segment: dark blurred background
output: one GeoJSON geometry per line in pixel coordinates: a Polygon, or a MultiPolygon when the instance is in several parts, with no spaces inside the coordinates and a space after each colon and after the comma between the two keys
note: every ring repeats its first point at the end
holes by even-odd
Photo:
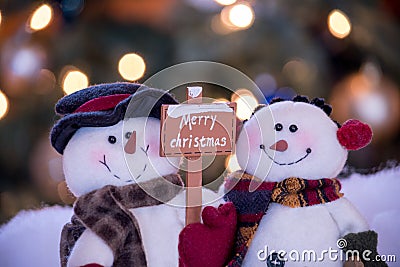
{"type": "MultiPolygon", "coordinates": [[[[21,209],[41,207],[48,204],[71,204],[73,199],[68,192],[63,180],[61,158],[51,147],[48,140],[49,130],[57,118],[53,109],[55,102],[64,95],[92,84],[127,80],[142,82],[159,71],[174,64],[196,60],[209,60],[227,64],[242,71],[257,83],[267,100],[277,96],[289,98],[295,94],[303,94],[313,97],[323,97],[334,106],[333,118],[341,122],[351,118],[357,118],[369,123],[375,132],[373,143],[361,152],[350,153],[349,168],[361,172],[367,172],[385,164],[389,160],[400,161],[400,27],[400,2],[395,0],[370,0],[356,1],[334,0],[245,0],[64,0],[52,1],[0,0],[0,223],[8,219],[21,209]]],[[[223,100],[238,101],[239,117],[244,120],[258,102],[244,87],[239,98],[217,90],[206,90],[206,96],[223,100]]],[[[223,172],[225,163],[231,169],[236,169],[233,157],[231,161],[222,159],[204,172],[204,179],[209,180],[223,172]]]]}

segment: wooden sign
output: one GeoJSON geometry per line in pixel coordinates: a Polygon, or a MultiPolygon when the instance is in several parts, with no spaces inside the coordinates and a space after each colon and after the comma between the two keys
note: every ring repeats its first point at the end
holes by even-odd
{"type": "Polygon", "coordinates": [[[235,113],[236,107],[236,103],[224,103],[202,104],[202,87],[188,87],[187,94],[188,104],[172,105],[163,105],[161,111],[160,156],[177,157],[184,156],[188,161],[186,188],[186,225],[200,221],[200,217],[202,201],[202,155],[228,155],[234,153],[236,134],[236,118],[235,113]]]}
{"type": "Polygon", "coordinates": [[[181,156],[221,155],[228,155],[234,153],[235,141],[236,135],[235,131],[236,127],[236,120],[235,113],[236,103],[215,103],[211,104],[194,104],[162,105],[161,130],[161,147],[160,152],[162,156],[174,157],[181,156]]]}

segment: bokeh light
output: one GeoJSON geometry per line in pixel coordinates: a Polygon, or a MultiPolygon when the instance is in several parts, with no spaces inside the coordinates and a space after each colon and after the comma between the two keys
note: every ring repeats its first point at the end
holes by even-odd
{"type": "Polygon", "coordinates": [[[317,70],[314,66],[304,59],[300,58],[295,58],[290,60],[283,66],[282,70],[282,74],[296,87],[300,87],[304,90],[309,87],[317,77],[317,70]]]}
{"type": "Polygon", "coordinates": [[[231,24],[239,28],[244,29],[249,27],[253,24],[254,20],[254,12],[251,6],[247,4],[241,3],[242,4],[237,4],[231,7],[229,11],[229,15],[228,17],[231,24]]]}
{"type": "Polygon", "coordinates": [[[249,90],[245,89],[239,89],[233,94],[231,99],[232,101],[237,103],[237,108],[236,115],[239,119],[244,120],[249,119],[251,116],[254,110],[258,105],[259,104],[257,100],[254,96],[249,90]]]}
{"type": "Polygon", "coordinates": [[[64,14],[68,16],[77,15],[82,12],[85,3],[84,0],[62,0],[60,6],[64,14]]]}
{"type": "Polygon", "coordinates": [[[82,89],[88,87],[89,83],[89,80],[87,75],[79,70],[74,69],[76,70],[71,70],[67,71],[63,79],[62,85],[63,89],[66,94],[70,94],[77,91],[82,89]]]}
{"type": "Polygon", "coordinates": [[[216,33],[221,35],[225,35],[237,30],[237,28],[232,26],[229,22],[227,18],[227,13],[225,12],[221,12],[221,14],[218,14],[214,16],[211,20],[211,29],[216,33]]]}
{"type": "Polygon", "coordinates": [[[225,98],[218,98],[214,100],[213,103],[225,103],[229,102],[229,100],[225,98]]]}
{"type": "Polygon", "coordinates": [[[36,9],[30,19],[30,21],[29,25],[30,29],[36,31],[41,30],[48,26],[52,19],[53,15],[53,11],[51,7],[47,4],[44,4],[37,9],[36,9]]]}
{"type": "Polygon", "coordinates": [[[41,69],[37,78],[37,88],[36,93],[41,94],[47,94],[51,92],[56,86],[56,78],[53,72],[47,69],[41,69]]]}
{"type": "Polygon", "coordinates": [[[42,63],[40,52],[33,49],[27,48],[23,48],[15,53],[10,63],[10,68],[13,74],[19,77],[24,77],[26,78],[31,77],[38,73],[40,70],[42,63]]]}
{"type": "Polygon", "coordinates": [[[1,91],[0,92],[0,120],[5,117],[8,112],[9,106],[9,102],[5,94],[1,91]]]}
{"type": "Polygon", "coordinates": [[[60,198],[63,202],[64,204],[71,205],[75,202],[76,198],[74,196],[69,190],[67,185],[65,181],[63,181],[59,183],[57,187],[57,191],[60,198]]]}
{"type": "Polygon", "coordinates": [[[365,121],[373,125],[379,125],[385,121],[389,115],[388,100],[381,94],[377,92],[370,92],[372,93],[362,94],[356,103],[354,107],[357,114],[365,121]]]}
{"type": "Polygon", "coordinates": [[[220,16],[220,20],[225,27],[231,31],[239,30],[243,30],[249,28],[253,24],[254,20],[254,12],[252,8],[249,4],[244,3],[241,3],[230,6],[227,6],[222,9],[220,16]]]}
{"type": "Polygon", "coordinates": [[[234,155],[230,155],[226,158],[225,165],[229,172],[233,172],[241,169],[238,162],[236,155],[237,154],[232,154],[234,155]]]}
{"type": "Polygon", "coordinates": [[[213,0],[216,2],[221,5],[227,6],[225,5],[231,5],[235,3],[236,3],[237,0],[213,0]]]}
{"type": "Polygon", "coordinates": [[[277,88],[277,82],[273,75],[272,75],[269,73],[262,73],[258,75],[257,75],[255,79],[254,80],[257,85],[264,94],[265,95],[269,95],[273,94],[274,90],[275,92],[277,88]]]}
{"type": "Polygon", "coordinates": [[[136,81],[144,75],[146,69],[146,65],[143,58],[139,55],[135,53],[128,53],[130,54],[125,54],[120,60],[118,65],[118,69],[121,76],[125,79],[129,81],[136,81]]]}
{"type": "Polygon", "coordinates": [[[371,76],[371,70],[364,70],[364,71],[350,75],[334,87],[329,103],[334,107],[332,117],[341,123],[350,118],[355,118],[367,123],[372,127],[374,134],[373,142],[380,142],[391,137],[397,133],[400,126],[399,122],[400,120],[400,94],[397,86],[385,76],[381,76],[377,73],[371,76]]]}
{"type": "Polygon", "coordinates": [[[346,14],[339,10],[335,9],[335,10],[331,11],[328,17],[328,24],[329,30],[334,37],[341,39],[346,37],[350,34],[351,30],[351,23],[349,19],[346,15],[346,14]]]}
{"type": "Polygon", "coordinates": [[[0,26],[2,22],[2,14],[0,9],[0,26]]]}

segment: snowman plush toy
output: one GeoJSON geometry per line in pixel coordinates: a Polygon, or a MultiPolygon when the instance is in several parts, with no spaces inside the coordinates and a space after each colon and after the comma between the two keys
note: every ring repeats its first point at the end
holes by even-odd
{"type": "Polygon", "coordinates": [[[160,109],[162,104],[177,104],[176,100],[165,91],[130,83],[113,83],[93,86],[64,97],[56,105],[56,112],[63,116],[52,129],[51,142],[55,149],[63,155],[63,165],[66,181],[70,190],[77,198],[74,207],[74,214],[70,222],[65,225],[61,234],[60,249],[61,266],[177,266],[178,258],[177,242],[179,233],[183,226],[182,216],[178,214],[185,211],[164,203],[182,195],[182,181],[178,173],[179,158],[167,158],[159,156],[160,109]]]}
{"type": "MultiPolygon", "coordinates": [[[[366,221],[340,191],[342,185],[336,178],[342,170],[347,159],[349,150],[356,150],[365,146],[371,141],[372,132],[369,126],[357,120],[349,120],[341,126],[329,117],[332,110],[321,98],[310,101],[307,97],[297,96],[291,102],[276,98],[269,105],[257,108],[251,118],[244,124],[236,145],[236,154],[241,170],[230,174],[224,183],[225,193],[224,198],[228,203],[224,205],[234,205],[237,213],[237,229],[232,258],[225,259],[226,266],[343,266],[348,256],[348,261],[361,260],[358,264],[369,266],[386,266],[385,262],[379,262],[379,256],[377,252],[377,233],[370,230],[366,221]]],[[[200,238],[190,231],[190,225],[181,232],[180,247],[181,261],[191,267],[198,266],[199,261],[204,265],[204,259],[195,258],[196,249],[190,246],[190,238],[200,238]]],[[[221,266],[210,262],[210,266],[221,266]]],[[[226,222],[228,228],[233,222],[226,222]]],[[[231,246],[227,242],[226,249],[231,246]]],[[[226,236],[226,240],[233,240],[226,236]]]]}

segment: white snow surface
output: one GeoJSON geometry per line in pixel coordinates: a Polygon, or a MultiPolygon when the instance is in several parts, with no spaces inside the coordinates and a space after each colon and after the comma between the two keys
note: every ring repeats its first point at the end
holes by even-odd
{"type": "Polygon", "coordinates": [[[341,179],[342,187],[342,191],[349,200],[357,207],[361,214],[365,216],[370,225],[370,228],[378,233],[378,250],[381,255],[395,255],[397,262],[388,262],[388,266],[400,266],[400,206],[398,197],[400,196],[400,167],[395,168],[386,169],[371,175],[362,175],[355,173],[348,178],[341,179]]]}
{"type": "MultiPolygon", "coordinates": [[[[59,266],[59,247],[60,233],[63,225],[69,221],[72,215],[72,209],[68,207],[54,206],[32,211],[22,211],[10,221],[6,224],[0,227],[0,266],[5,267],[14,266],[12,267],[35,266],[47,267],[59,266]]],[[[397,198],[399,194],[400,184],[400,168],[394,168],[392,169],[387,169],[371,175],[361,175],[356,173],[347,178],[341,179],[342,185],[342,191],[346,196],[366,218],[373,230],[377,231],[379,235],[378,246],[378,250],[381,255],[396,255],[397,262],[388,262],[389,266],[400,266],[400,206],[397,198]]]]}
{"type": "Polygon", "coordinates": [[[60,266],[59,248],[60,234],[63,227],[70,219],[73,213],[71,207],[53,206],[37,210],[20,211],[11,221],[0,227],[0,266],[5,267],[23,267],[34,266],[51,267],[60,266]]]}

